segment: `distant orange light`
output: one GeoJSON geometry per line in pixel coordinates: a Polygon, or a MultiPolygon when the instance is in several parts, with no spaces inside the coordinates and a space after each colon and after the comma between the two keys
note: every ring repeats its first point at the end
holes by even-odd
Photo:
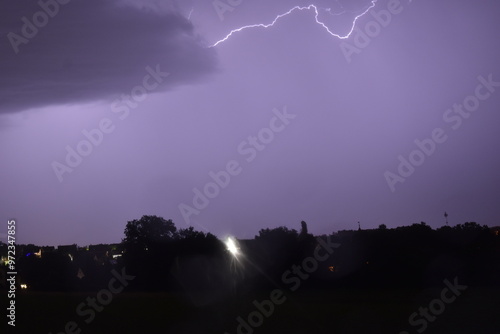
{"type": "Polygon", "coordinates": [[[335,272],[335,267],[334,266],[330,266],[328,267],[331,272],[335,272]]]}

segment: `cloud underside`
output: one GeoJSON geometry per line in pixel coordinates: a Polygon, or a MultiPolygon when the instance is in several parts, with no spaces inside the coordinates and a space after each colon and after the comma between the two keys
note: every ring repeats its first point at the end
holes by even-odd
{"type": "Polygon", "coordinates": [[[82,1],[76,0],[60,6],[58,13],[48,20],[47,24],[38,28],[36,35],[28,30],[34,37],[26,37],[26,30],[22,31],[24,16],[33,24],[33,15],[43,10],[35,1],[4,1],[0,6],[0,55],[0,114],[55,104],[84,102],[108,97],[118,93],[129,92],[131,88],[142,83],[142,79],[147,73],[145,67],[159,68],[171,74],[159,89],[167,89],[176,85],[200,81],[217,68],[215,50],[204,47],[187,19],[172,11],[164,12],[124,5],[115,1],[89,0],[82,1]]]}

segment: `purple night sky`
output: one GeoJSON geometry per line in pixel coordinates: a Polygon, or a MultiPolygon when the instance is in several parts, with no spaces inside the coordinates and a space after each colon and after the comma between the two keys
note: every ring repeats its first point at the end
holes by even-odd
{"type": "MultiPolygon", "coordinates": [[[[434,228],[444,225],[444,211],[448,212],[450,225],[472,221],[491,226],[500,225],[500,149],[500,75],[499,58],[500,4],[495,0],[462,1],[380,0],[373,5],[369,0],[219,0],[56,0],[7,0],[0,3],[0,155],[3,163],[0,178],[0,209],[2,221],[17,219],[17,242],[46,245],[111,243],[120,241],[127,221],[151,214],[173,220],[179,229],[190,225],[222,237],[230,234],[240,238],[253,238],[261,228],[283,226],[298,229],[303,219],[315,235],[344,229],[375,228],[381,223],[393,227],[425,221],[434,228]],[[268,24],[294,7],[312,5],[316,6],[291,11],[269,28],[257,27],[236,32],[216,47],[210,47],[234,29],[251,24],[268,24]],[[343,36],[349,35],[354,19],[356,25],[349,38],[341,39],[326,31],[343,36]]],[[[0,240],[5,240],[7,228],[3,223],[0,240]]]]}

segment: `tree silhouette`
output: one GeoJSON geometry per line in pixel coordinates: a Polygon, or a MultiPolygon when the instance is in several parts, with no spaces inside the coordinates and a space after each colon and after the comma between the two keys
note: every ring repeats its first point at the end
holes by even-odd
{"type": "Polygon", "coordinates": [[[316,239],[315,238],[312,234],[308,233],[308,227],[306,222],[305,221],[301,221],[301,230],[299,235],[298,238],[299,246],[298,244],[299,249],[298,252],[299,256],[306,257],[310,253],[311,253],[314,248],[316,243],[316,239]]]}
{"type": "Polygon", "coordinates": [[[301,221],[301,227],[300,236],[304,236],[308,234],[308,230],[307,223],[305,221],[301,221]]]}
{"type": "Polygon", "coordinates": [[[294,229],[289,229],[285,226],[281,226],[273,229],[265,228],[267,229],[262,229],[259,231],[259,235],[254,238],[257,240],[261,240],[272,241],[277,240],[275,241],[282,240],[295,240],[298,238],[298,234],[296,230],[294,229]]]}
{"type": "Polygon", "coordinates": [[[210,233],[206,234],[204,232],[193,230],[195,229],[191,226],[185,229],[179,229],[179,230],[177,234],[179,239],[203,240],[204,239],[209,235],[211,235],[210,233]]]}
{"type": "Polygon", "coordinates": [[[283,272],[297,260],[299,252],[298,232],[294,229],[289,229],[284,226],[273,228],[273,229],[266,228],[259,231],[259,235],[255,236],[255,244],[254,261],[259,264],[261,271],[266,273],[267,277],[263,280],[267,282],[268,277],[278,280],[283,272]]]}
{"type": "Polygon", "coordinates": [[[172,220],[167,220],[161,217],[144,215],[138,220],[134,220],[127,222],[125,230],[125,238],[123,239],[124,249],[124,260],[128,271],[137,276],[132,285],[140,288],[151,289],[164,288],[170,285],[171,279],[169,273],[170,267],[175,256],[175,248],[174,241],[178,238],[177,230],[172,220]]]}
{"type": "Polygon", "coordinates": [[[156,244],[171,241],[177,236],[176,233],[177,230],[172,220],[165,220],[164,218],[153,215],[145,215],[140,219],[127,222],[125,230],[125,237],[123,241],[125,245],[130,247],[146,249],[156,244]]]}

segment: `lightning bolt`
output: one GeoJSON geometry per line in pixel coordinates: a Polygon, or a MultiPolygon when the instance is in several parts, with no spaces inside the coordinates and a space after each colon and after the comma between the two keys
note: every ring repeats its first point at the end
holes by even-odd
{"type": "Polygon", "coordinates": [[[209,47],[215,47],[222,43],[226,41],[235,34],[247,29],[258,28],[268,28],[272,27],[282,18],[291,14],[296,11],[314,10],[316,23],[321,26],[332,36],[341,39],[345,39],[349,38],[355,29],[356,23],[359,19],[365,15],[373,8],[374,8],[378,0],[372,0],[370,5],[360,14],[356,16],[353,20],[351,27],[348,33],[344,35],[337,34],[331,31],[324,23],[319,20],[319,14],[318,7],[312,4],[307,6],[296,6],[292,8],[286,12],[282,14],[277,15],[275,19],[271,23],[267,24],[262,23],[243,26],[239,28],[232,30],[223,38],[209,47]]]}

